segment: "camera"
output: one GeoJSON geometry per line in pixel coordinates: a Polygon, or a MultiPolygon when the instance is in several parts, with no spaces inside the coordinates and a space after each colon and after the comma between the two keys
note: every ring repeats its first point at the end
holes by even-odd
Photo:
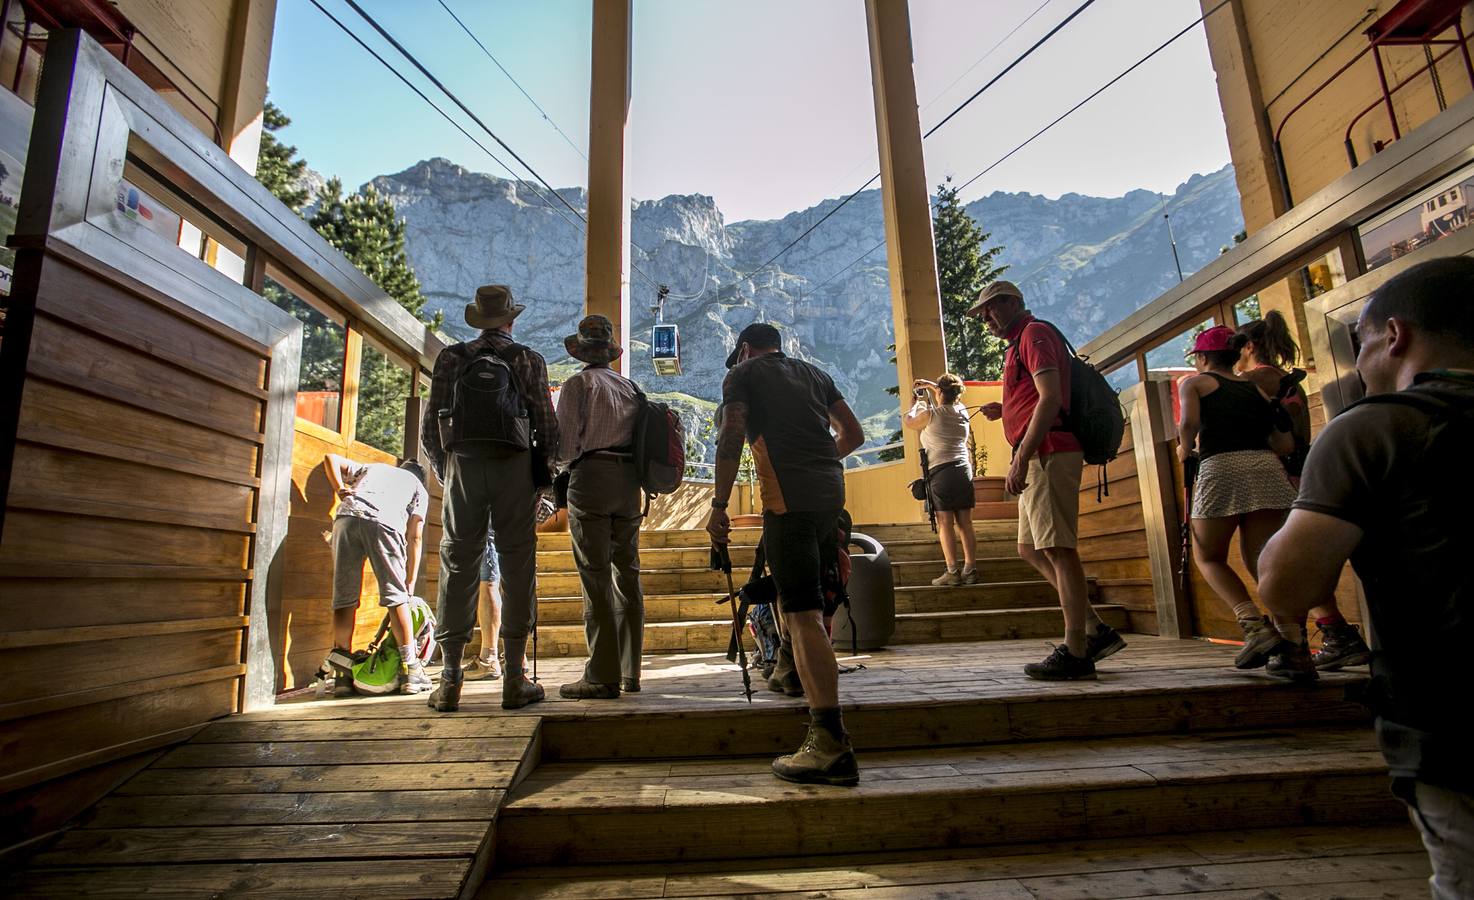
{"type": "Polygon", "coordinates": [[[925,399],[928,394],[927,390],[924,388],[916,388],[913,392],[914,396],[919,399],[925,399]]]}

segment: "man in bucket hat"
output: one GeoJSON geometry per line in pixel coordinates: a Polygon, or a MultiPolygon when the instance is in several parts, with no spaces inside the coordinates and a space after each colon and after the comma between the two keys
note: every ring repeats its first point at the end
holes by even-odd
{"type": "Polygon", "coordinates": [[[570,699],[615,699],[623,691],[639,691],[644,616],[638,553],[641,498],[640,482],[633,455],[634,428],[641,403],[640,388],[608,366],[624,352],[615,340],[612,322],[602,315],[589,315],[580,322],[577,332],[564,339],[567,354],[586,365],[562,385],[557,409],[561,435],[557,459],[569,468],[568,515],[574,556],[581,582],[589,657],[580,680],[561,686],[560,696],[570,699]]]}
{"type": "Polygon", "coordinates": [[[429,696],[429,705],[441,713],[457,710],[463,681],[462,658],[476,621],[478,578],[490,521],[501,566],[503,609],[500,632],[505,653],[502,707],[512,710],[543,699],[543,689],[524,674],[526,641],[535,619],[535,466],[538,482],[551,483],[551,459],[541,458],[532,447],[556,448],[560,435],[551,402],[544,357],[512,339],[513,322],[526,307],[515,303],[507,285],[482,286],[464,312],[467,324],[482,331],[476,339],[447,347],[437,359],[421,429],[422,446],[444,488],[437,639],[442,647],[444,666],[439,687],[429,696]]]}

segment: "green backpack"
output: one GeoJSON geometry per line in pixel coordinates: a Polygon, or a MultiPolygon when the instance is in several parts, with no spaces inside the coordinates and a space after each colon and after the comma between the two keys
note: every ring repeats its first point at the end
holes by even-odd
{"type": "MultiPolygon", "coordinates": [[[[358,693],[366,695],[385,695],[399,693],[402,684],[404,663],[395,640],[384,640],[390,632],[390,617],[387,612],[374,639],[362,656],[356,653],[352,673],[353,686],[358,693]]],[[[417,596],[410,599],[412,625],[421,662],[427,661],[433,655],[435,647],[434,637],[435,623],[434,615],[426,601],[417,596]]]]}

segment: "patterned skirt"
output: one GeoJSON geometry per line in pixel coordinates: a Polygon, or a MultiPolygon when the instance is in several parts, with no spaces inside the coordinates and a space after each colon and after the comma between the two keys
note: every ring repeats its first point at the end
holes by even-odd
{"type": "Polygon", "coordinates": [[[1200,519],[1233,517],[1264,509],[1290,509],[1297,495],[1279,459],[1268,449],[1225,452],[1203,459],[1195,484],[1191,517],[1200,519]]]}

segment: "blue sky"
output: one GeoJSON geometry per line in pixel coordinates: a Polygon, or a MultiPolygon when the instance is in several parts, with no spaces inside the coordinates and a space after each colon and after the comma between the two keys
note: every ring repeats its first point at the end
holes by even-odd
{"type": "MultiPolygon", "coordinates": [[[[636,0],[629,189],[639,200],[686,192],[714,195],[729,221],[775,217],[851,191],[878,170],[864,13],[862,0],[636,0]]],[[[1113,196],[1135,188],[1169,191],[1193,173],[1216,170],[1229,159],[1205,38],[1200,27],[965,192],[965,200],[997,190],[1113,196]]],[[[444,156],[471,169],[506,176],[500,167],[439,117],[305,0],[280,0],[270,73],[271,97],[295,122],[283,135],[318,170],[353,185],[433,156],[444,156]]],[[[928,178],[966,180],[1202,13],[1194,0],[1100,0],[926,143],[928,178]]],[[[557,187],[585,184],[586,163],[456,25],[437,0],[358,0],[496,132],[557,187]]],[[[1077,0],[911,0],[917,93],[927,129],[1079,5],[1077,0]]],[[[590,0],[445,0],[580,148],[586,147],[590,0]]],[[[464,122],[462,117],[340,0],[318,0],[464,122]]]]}

